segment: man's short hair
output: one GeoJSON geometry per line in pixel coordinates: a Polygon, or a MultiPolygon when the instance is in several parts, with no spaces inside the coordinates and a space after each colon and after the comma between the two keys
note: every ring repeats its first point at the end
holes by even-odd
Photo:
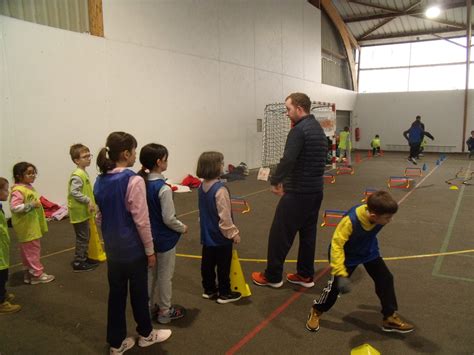
{"type": "Polygon", "coordinates": [[[301,107],[304,111],[305,112],[309,114],[309,113],[311,109],[311,101],[309,97],[305,94],[296,92],[298,93],[293,93],[287,96],[285,100],[291,99],[291,103],[295,106],[297,106],[301,107]]]}
{"type": "Polygon", "coordinates": [[[79,143],[80,144],[75,144],[70,147],[70,155],[73,162],[74,162],[75,159],[79,159],[81,154],[82,153],[86,152],[90,152],[89,148],[88,147],[84,145],[79,143]]]}
{"type": "Polygon", "coordinates": [[[391,214],[395,214],[398,210],[398,204],[391,195],[391,194],[385,191],[380,190],[370,195],[367,200],[367,207],[370,213],[373,213],[377,215],[391,214]]]}
{"type": "Polygon", "coordinates": [[[416,118],[417,120],[421,120],[421,116],[419,115],[417,115],[416,118]]]}

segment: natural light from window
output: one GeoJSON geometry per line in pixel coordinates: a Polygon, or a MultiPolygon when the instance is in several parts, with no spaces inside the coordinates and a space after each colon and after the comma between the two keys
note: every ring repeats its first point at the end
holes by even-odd
{"type": "MultiPolygon", "coordinates": [[[[465,71],[466,49],[460,46],[445,40],[430,41],[367,47],[361,47],[359,87],[359,92],[363,93],[376,92],[432,91],[437,90],[463,90],[465,86],[465,71]]],[[[469,87],[474,89],[474,78],[473,69],[471,64],[469,87]]],[[[451,39],[459,44],[466,45],[466,38],[451,39]]]]}

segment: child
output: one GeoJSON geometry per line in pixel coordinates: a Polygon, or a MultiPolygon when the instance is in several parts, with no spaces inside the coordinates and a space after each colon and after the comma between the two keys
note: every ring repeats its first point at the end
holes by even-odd
{"type": "MultiPolygon", "coordinates": [[[[14,295],[6,292],[6,282],[8,281],[9,269],[9,263],[10,241],[6,218],[0,204],[0,314],[6,314],[18,312],[22,306],[10,303],[14,300],[14,295]]],[[[7,201],[8,197],[8,192],[9,186],[8,181],[4,178],[0,176],[0,201],[7,201]]]]}
{"type": "Polygon", "coordinates": [[[341,131],[339,135],[339,144],[338,146],[340,154],[339,156],[341,161],[345,158],[347,159],[347,163],[349,167],[351,164],[351,155],[350,153],[352,148],[351,144],[351,140],[350,136],[349,127],[345,126],[347,127],[344,127],[344,131],[341,131]]]}
{"type": "Polygon", "coordinates": [[[380,255],[377,240],[377,235],[384,225],[390,222],[392,217],[398,210],[397,203],[388,192],[378,191],[369,196],[367,204],[352,207],[338,225],[331,242],[329,254],[332,271],[332,276],[319,298],[315,300],[306,323],[306,329],[315,332],[319,330],[319,320],[323,312],[329,311],[336,301],[340,293],[346,293],[350,291],[350,283],[349,278],[359,264],[363,264],[365,268],[374,281],[376,293],[380,300],[382,307],[383,321],[382,330],[388,332],[408,333],[414,330],[414,326],[401,320],[396,312],[398,307],[394,287],[393,277],[380,255]]]}
{"type": "Polygon", "coordinates": [[[424,136],[423,139],[420,145],[419,152],[416,158],[418,160],[422,157],[424,157],[424,154],[423,154],[425,146],[427,145],[427,140],[424,136]]]}
{"type": "Polygon", "coordinates": [[[107,332],[107,341],[110,345],[110,354],[121,354],[135,345],[135,339],[131,337],[126,337],[127,330],[125,313],[128,288],[130,288],[131,303],[139,337],[138,342],[139,347],[146,347],[156,343],[164,341],[170,337],[172,330],[160,330],[152,328],[148,306],[147,279],[147,267],[153,267],[156,261],[153,246],[148,210],[146,202],[146,188],[143,179],[127,168],[135,165],[137,141],[132,135],[124,132],[113,132],[107,138],[106,147],[102,148],[97,158],[97,162],[100,172],[94,186],[94,195],[100,211],[101,227],[107,258],[109,290],[107,332]]]}
{"type": "Polygon", "coordinates": [[[231,291],[230,280],[230,268],[232,256],[232,243],[238,244],[240,240],[239,231],[233,222],[230,197],[229,191],[219,179],[223,172],[224,160],[222,153],[210,151],[202,153],[199,158],[197,166],[197,177],[205,179],[199,188],[199,210],[202,251],[201,273],[204,292],[201,296],[206,299],[217,299],[217,303],[224,304],[237,301],[241,298],[241,293],[231,291]],[[216,267],[218,283],[216,286],[216,267]]]}
{"type": "Polygon", "coordinates": [[[70,147],[70,154],[72,161],[78,166],[72,173],[69,181],[68,194],[68,208],[70,219],[76,235],[76,242],[74,259],[72,263],[73,272],[81,272],[94,270],[99,264],[88,258],[88,249],[90,234],[89,219],[94,216],[95,208],[95,202],[91,184],[86,169],[91,163],[92,156],[88,147],[81,144],[75,144],[70,147]]]}
{"type": "Polygon", "coordinates": [[[380,155],[380,150],[381,144],[380,140],[379,135],[375,135],[375,138],[371,141],[372,153],[373,156],[380,155]]]}
{"type": "Polygon", "coordinates": [[[469,152],[469,158],[470,160],[473,155],[474,157],[474,130],[472,131],[471,132],[471,136],[466,142],[469,152]]]}
{"type": "MultiPolygon", "coordinates": [[[[155,252],[157,261],[155,268],[148,270],[148,293],[150,300],[150,306],[158,310],[157,321],[163,325],[184,316],[185,310],[181,307],[171,305],[172,287],[172,279],[174,271],[176,255],[176,246],[182,233],[187,233],[188,227],[176,218],[171,187],[165,183],[165,179],[162,173],[167,170],[168,162],[168,151],[163,145],[151,143],[141,148],[140,157],[142,168],[139,174],[146,179],[147,193],[147,198],[155,252]],[[148,174],[145,169],[149,170],[148,174]]],[[[151,308],[151,314],[156,312],[151,308]]]]}
{"type": "Polygon", "coordinates": [[[41,246],[40,239],[48,229],[43,208],[40,201],[40,196],[36,191],[31,184],[35,181],[37,174],[37,169],[33,164],[26,162],[21,162],[14,165],[13,169],[14,183],[10,199],[10,209],[12,213],[12,224],[17,236],[23,264],[25,268],[24,279],[24,283],[33,285],[43,283],[49,283],[55,279],[54,275],[49,275],[44,272],[44,268],[40,260],[41,246]]]}

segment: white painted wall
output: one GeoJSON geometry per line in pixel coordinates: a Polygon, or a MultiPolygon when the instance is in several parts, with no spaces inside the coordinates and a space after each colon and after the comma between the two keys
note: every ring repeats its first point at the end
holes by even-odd
{"type": "Polygon", "coordinates": [[[361,140],[355,148],[368,149],[371,141],[375,134],[379,134],[385,149],[387,144],[407,145],[407,140],[402,136],[403,131],[407,130],[415,119],[416,115],[420,115],[427,131],[431,133],[435,138],[434,142],[428,139],[428,145],[443,146],[454,146],[452,152],[461,152],[461,144],[467,139],[474,127],[474,98],[473,91],[469,92],[470,105],[467,126],[468,137],[462,137],[464,97],[464,91],[433,91],[427,92],[380,93],[374,94],[358,94],[356,105],[353,114],[353,127],[361,128],[361,140]]]}
{"type": "MultiPolygon", "coordinates": [[[[133,134],[141,146],[150,142],[160,142],[170,149],[169,178],[179,180],[188,173],[194,174],[198,155],[204,150],[213,149],[222,151],[228,163],[247,162],[250,167],[259,167],[261,155],[261,134],[256,132],[256,118],[262,118],[265,105],[283,101],[287,94],[294,91],[307,92],[313,100],[335,102],[339,109],[353,110],[356,93],[321,84],[320,11],[303,0],[211,0],[149,1],[104,0],[105,39],[43,26],[1,16],[0,71],[1,117],[0,175],[10,177],[13,163],[23,160],[35,163],[40,174],[35,185],[40,192],[53,201],[61,203],[65,201],[68,176],[73,167],[68,155],[69,145],[82,141],[95,153],[104,145],[106,137],[112,131],[123,130],[133,134]]],[[[91,176],[96,177],[95,169],[91,168],[91,176]]]]}

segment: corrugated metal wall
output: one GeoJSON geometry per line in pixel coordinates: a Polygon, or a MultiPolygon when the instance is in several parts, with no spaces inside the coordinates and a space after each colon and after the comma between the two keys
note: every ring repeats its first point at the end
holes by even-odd
{"type": "Polygon", "coordinates": [[[321,24],[322,56],[322,82],[325,84],[351,90],[353,89],[349,66],[346,56],[342,40],[337,30],[323,10],[322,12],[321,24]]]}
{"type": "Polygon", "coordinates": [[[78,32],[89,32],[88,5],[88,0],[0,0],[0,14],[18,19],[67,30],[78,32]]]}

